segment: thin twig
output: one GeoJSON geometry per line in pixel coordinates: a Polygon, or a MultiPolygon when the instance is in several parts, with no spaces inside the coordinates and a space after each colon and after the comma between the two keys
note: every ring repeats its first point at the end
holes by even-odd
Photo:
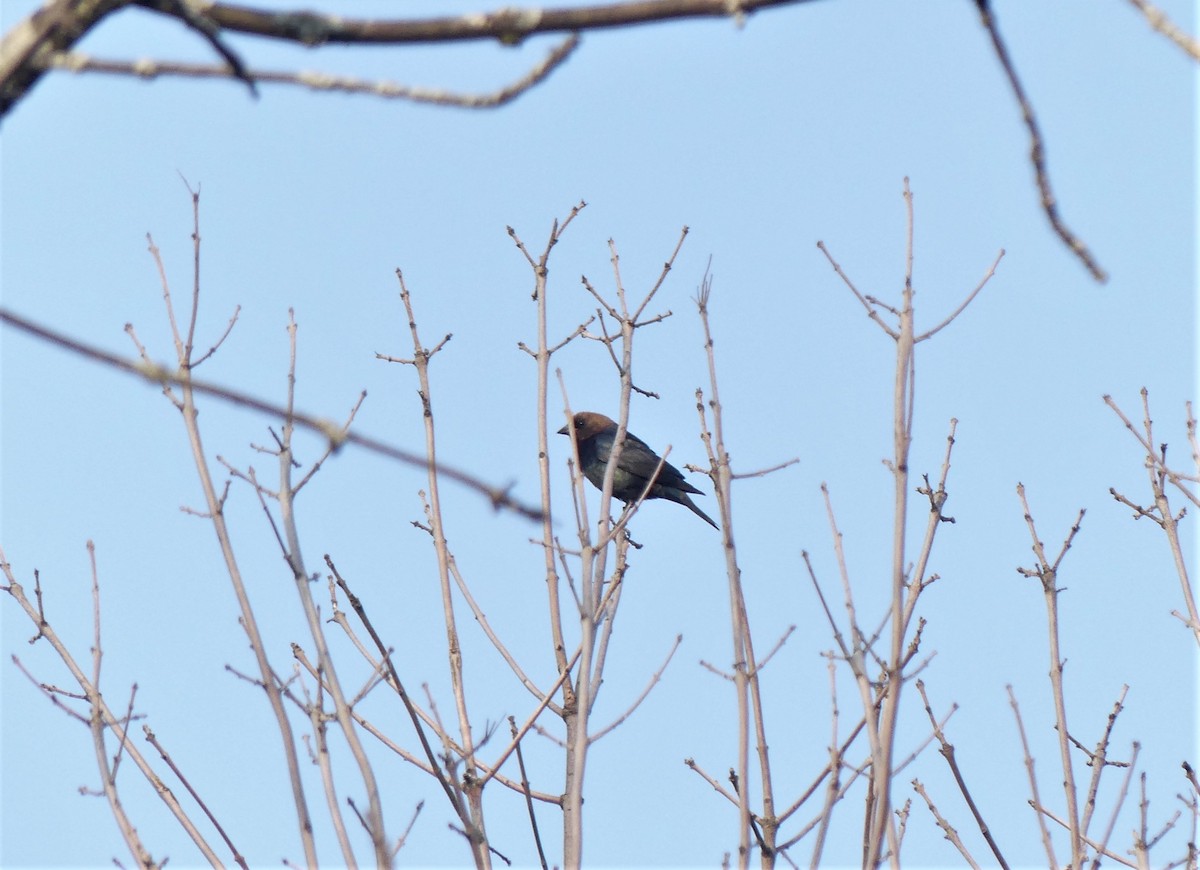
{"type": "Polygon", "coordinates": [[[914,789],[925,801],[938,826],[944,831],[945,838],[953,844],[969,865],[975,870],[979,870],[979,866],[966,848],[954,827],[943,817],[927,793],[919,779],[913,779],[912,784],[914,789]]]}
{"type": "Polygon", "coordinates": [[[1163,11],[1145,0],[1128,0],[1132,5],[1141,11],[1147,22],[1153,29],[1162,34],[1188,54],[1194,60],[1200,61],[1200,42],[1173,23],[1163,11]]]}
{"type": "Polygon", "coordinates": [[[1034,809],[1038,822],[1043,844],[1046,851],[1049,867],[1055,868],[1060,866],[1056,858],[1051,835],[1042,813],[1042,804],[1039,793],[1034,760],[1031,753],[1026,733],[1017,700],[1010,683],[1006,689],[1014,715],[1023,751],[1023,757],[1030,785],[1032,797],[1030,803],[1034,809]]]}
{"type": "Polygon", "coordinates": [[[609,724],[592,733],[589,737],[590,742],[594,743],[606,735],[632,715],[658,683],[682,641],[682,635],[677,635],[661,666],[653,673],[643,690],[624,712],[609,724]]]}
{"type": "MultiPolygon", "coordinates": [[[[386,80],[371,80],[321,71],[246,70],[247,76],[255,82],[299,86],[313,91],[370,95],[386,99],[403,99],[417,103],[476,109],[491,109],[506,105],[545,80],[572,55],[581,42],[577,35],[572,35],[555,47],[549,55],[519,79],[495,91],[477,94],[456,92],[443,89],[406,85],[386,80]]],[[[54,53],[43,62],[45,67],[78,73],[93,72],[130,76],[150,80],[160,77],[206,78],[240,78],[230,66],[192,63],[145,58],[133,61],[90,57],[80,51],[54,53]]]]}
{"type": "Polygon", "coordinates": [[[1043,209],[1057,235],[1076,256],[1099,283],[1107,282],[1107,274],[1099,265],[1084,242],[1067,227],[1059,214],[1057,202],[1051,187],[1045,156],[1044,141],[1031,104],[1025,92],[996,23],[990,0],[975,0],[982,24],[989,34],[994,50],[1018,102],[1023,119],[1030,136],[1030,160],[1033,166],[1043,209]]]}
{"type": "MultiPolygon", "coordinates": [[[[954,746],[947,741],[941,726],[934,715],[926,693],[923,681],[917,679],[916,686],[921,697],[935,736],[940,746],[940,752],[947,761],[959,789],[971,812],[980,831],[1000,866],[1006,870],[1009,866],[999,849],[988,826],[970,793],[956,759],[954,746]]],[[[931,802],[929,807],[933,812],[933,806],[931,802]]]]}
{"type": "MultiPolygon", "coordinates": [[[[219,385],[198,380],[159,364],[136,362],[74,339],[0,308],[0,321],[62,348],[159,385],[177,385],[279,418],[287,417],[289,411],[276,405],[219,385]]],[[[290,413],[292,422],[319,434],[328,440],[335,451],[347,443],[401,462],[423,468],[428,468],[427,459],[423,456],[356,433],[343,431],[341,426],[325,418],[294,410],[290,413]]],[[[541,510],[517,501],[504,489],[491,486],[465,472],[451,466],[441,465],[438,469],[439,473],[482,494],[490,500],[494,507],[511,509],[531,519],[541,519],[541,510]]]]}

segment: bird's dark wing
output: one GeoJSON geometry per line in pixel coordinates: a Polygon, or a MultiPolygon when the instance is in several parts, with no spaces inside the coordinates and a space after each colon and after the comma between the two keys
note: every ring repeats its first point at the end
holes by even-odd
{"type": "MultiPolygon", "coordinates": [[[[644,482],[652,478],[661,458],[642,440],[627,432],[619,460],[620,469],[640,478],[644,482]]],[[[669,462],[665,462],[656,480],[656,486],[681,490],[685,492],[696,493],[702,492],[685,480],[680,471],[669,462]]],[[[595,446],[597,459],[606,465],[610,455],[615,433],[600,433],[592,439],[595,446]]]]}

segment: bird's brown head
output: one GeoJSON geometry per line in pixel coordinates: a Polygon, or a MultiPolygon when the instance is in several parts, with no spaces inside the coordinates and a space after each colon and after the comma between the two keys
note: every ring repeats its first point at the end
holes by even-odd
{"type": "MultiPolygon", "coordinates": [[[[572,425],[576,441],[581,442],[609,429],[615,430],[617,423],[603,414],[585,411],[574,414],[572,425]]],[[[568,427],[564,426],[557,433],[563,435],[569,435],[568,427]]]]}

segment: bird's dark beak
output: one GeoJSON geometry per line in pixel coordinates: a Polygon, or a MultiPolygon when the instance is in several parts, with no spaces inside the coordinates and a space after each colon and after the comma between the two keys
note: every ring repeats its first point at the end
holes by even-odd
{"type": "Polygon", "coordinates": [[[563,425],[565,426],[558,430],[557,434],[564,435],[568,435],[568,430],[567,426],[563,425]]]}

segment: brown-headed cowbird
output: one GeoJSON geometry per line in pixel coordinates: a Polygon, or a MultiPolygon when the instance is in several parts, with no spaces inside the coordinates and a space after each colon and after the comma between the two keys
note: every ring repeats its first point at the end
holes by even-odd
{"type": "MultiPolygon", "coordinates": [[[[602,414],[591,412],[579,412],[573,416],[573,427],[582,472],[593,485],[602,490],[606,468],[618,428],[616,422],[602,414]]],[[[627,504],[639,499],[662,460],[649,446],[627,431],[614,473],[612,495],[627,504]]],[[[684,505],[716,529],[720,527],[695,504],[688,494],[703,494],[684,479],[680,471],[668,462],[663,462],[657,478],[647,494],[646,499],[665,499],[684,505]]],[[[557,434],[569,435],[568,427],[564,426],[557,434]]]]}

